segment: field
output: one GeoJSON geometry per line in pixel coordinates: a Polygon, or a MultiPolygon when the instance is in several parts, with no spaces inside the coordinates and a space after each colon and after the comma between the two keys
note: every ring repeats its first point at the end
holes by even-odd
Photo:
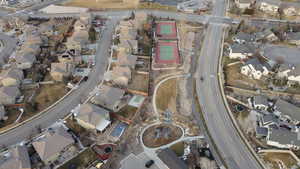
{"type": "Polygon", "coordinates": [[[297,164],[297,162],[290,154],[286,153],[264,153],[263,155],[263,159],[274,169],[280,169],[280,166],[284,166],[284,168],[292,168],[292,166],[297,164]]]}
{"type": "Polygon", "coordinates": [[[156,103],[158,110],[164,111],[168,109],[175,113],[176,109],[176,105],[177,87],[177,79],[171,79],[161,84],[157,91],[156,102],[156,103]]]}
{"type": "Polygon", "coordinates": [[[138,4],[139,4],[139,0],[129,0],[125,2],[121,0],[72,0],[70,1],[65,3],[64,6],[70,6],[83,7],[92,9],[96,10],[103,9],[115,9],[132,8],[137,8],[138,4]]]}

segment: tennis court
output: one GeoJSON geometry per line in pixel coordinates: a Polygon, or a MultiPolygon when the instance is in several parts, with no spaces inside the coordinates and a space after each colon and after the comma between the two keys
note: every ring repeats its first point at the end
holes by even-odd
{"type": "Polygon", "coordinates": [[[156,31],[157,36],[161,39],[177,39],[177,37],[176,22],[174,21],[159,21],[161,22],[157,22],[156,31]]]}
{"type": "Polygon", "coordinates": [[[155,63],[160,64],[179,64],[180,59],[179,56],[178,48],[177,43],[176,41],[160,41],[156,43],[156,48],[155,63]]]}

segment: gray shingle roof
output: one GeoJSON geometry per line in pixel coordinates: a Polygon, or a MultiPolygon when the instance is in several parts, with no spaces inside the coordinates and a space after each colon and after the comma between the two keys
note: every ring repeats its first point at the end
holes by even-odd
{"type": "Polygon", "coordinates": [[[60,152],[66,147],[74,143],[74,140],[72,136],[61,126],[57,127],[58,128],[48,130],[44,135],[44,136],[37,140],[32,143],[33,146],[43,161],[46,161],[54,155],[60,152]]]}
{"type": "Polygon", "coordinates": [[[125,91],[121,89],[112,87],[105,85],[103,85],[100,90],[99,94],[93,97],[91,101],[92,102],[96,104],[100,105],[108,109],[113,110],[114,110],[116,103],[117,103],[121,100],[125,93],[125,91]]]}
{"type": "Polygon", "coordinates": [[[168,148],[165,148],[167,149],[163,149],[160,153],[159,151],[158,156],[170,169],[188,169],[188,166],[180,159],[179,159],[175,153],[175,152],[168,148]]]}
{"type": "Polygon", "coordinates": [[[274,141],[284,145],[286,144],[297,145],[295,146],[300,146],[300,140],[299,133],[297,132],[292,132],[288,130],[282,129],[272,129],[270,132],[269,139],[270,141],[274,141]]]}
{"type": "Polygon", "coordinates": [[[281,99],[278,99],[275,104],[276,110],[282,113],[282,115],[288,115],[290,118],[300,121],[300,108],[288,102],[281,99]]]}

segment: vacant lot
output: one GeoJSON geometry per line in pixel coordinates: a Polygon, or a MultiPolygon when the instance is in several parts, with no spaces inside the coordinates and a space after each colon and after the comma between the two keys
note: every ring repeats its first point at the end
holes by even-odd
{"type": "Polygon", "coordinates": [[[35,102],[37,103],[37,110],[40,111],[46,108],[58,100],[62,97],[68,92],[65,86],[65,84],[61,83],[55,83],[57,84],[45,85],[40,85],[42,86],[38,89],[37,94],[35,98],[35,102]]]}
{"type": "Polygon", "coordinates": [[[177,111],[176,110],[176,105],[177,87],[177,79],[171,79],[161,84],[157,91],[156,99],[156,103],[158,110],[164,111],[168,109],[173,112],[177,111]]]}
{"type": "Polygon", "coordinates": [[[150,127],[146,130],[143,135],[143,141],[146,146],[149,147],[153,148],[168,144],[180,138],[182,135],[183,134],[180,128],[172,125],[166,124],[161,124],[150,127]]]}
{"type": "Polygon", "coordinates": [[[263,155],[263,159],[270,165],[272,169],[280,169],[279,165],[284,165],[283,169],[284,168],[291,168],[292,166],[297,164],[297,162],[290,154],[286,153],[264,153],[263,155]]]}
{"type": "Polygon", "coordinates": [[[128,0],[125,2],[124,2],[121,0],[72,0],[64,4],[66,6],[72,6],[83,7],[93,9],[114,9],[131,8],[135,8],[138,6],[139,2],[139,0],[128,0]]]}
{"type": "Polygon", "coordinates": [[[130,90],[141,91],[139,92],[147,93],[148,95],[149,79],[149,75],[147,74],[141,74],[134,72],[132,74],[132,80],[131,80],[129,85],[128,88],[130,90]]]}

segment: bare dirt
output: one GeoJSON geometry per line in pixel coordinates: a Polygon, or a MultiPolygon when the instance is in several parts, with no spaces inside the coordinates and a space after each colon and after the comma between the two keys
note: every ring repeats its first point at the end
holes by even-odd
{"type": "Polygon", "coordinates": [[[180,128],[169,124],[160,124],[151,127],[146,130],[143,135],[143,141],[145,145],[145,146],[153,148],[168,144],[180,138],[182,135],[183,134],[180,128]]]}

